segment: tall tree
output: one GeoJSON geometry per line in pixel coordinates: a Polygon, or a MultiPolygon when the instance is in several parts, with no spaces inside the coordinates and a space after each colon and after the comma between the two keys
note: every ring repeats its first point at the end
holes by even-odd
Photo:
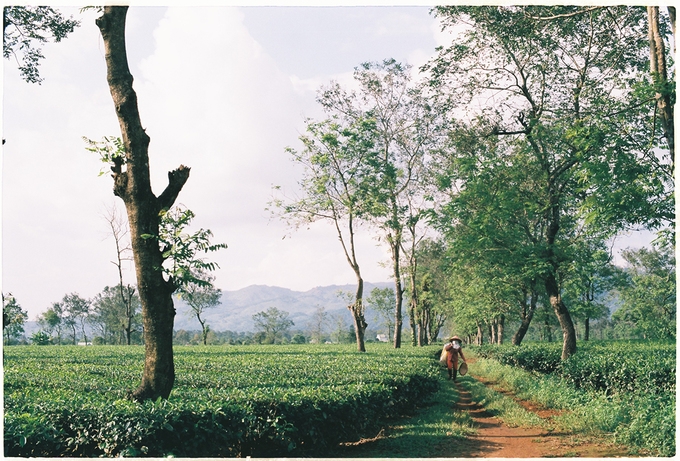
{"type": "Polygon", "coordinates": [[[52,303],[52,307],[39,316],[38,321],[39,323],[46,332],[51,335],[55,331],[57,335],[57,344],[61,345],[61,338],[62,330],[65,325],[64,320],[63,306],[61,302],[52,303]]]}
{"type": "MultiPolygon", "coordinates": [[[[401,258],[404,241],[404,231],[408,222],[414,223],[413,232],[419,217],[419,211],[410,207],[416,203],[421,204],[422,189],[427,183],[423,177],[425,159],[435,140],[437,114],[425,100],[418,87],[411,83],[410,66],[401,64],[391,58],[378,63],[364,63],[355,69],[354,78],[359,90],[349,90],[335,83],[322,90],[320,101],[325,110],[335,113],[349,121],[369,119],[374,121],[373,142],[378,153],[375,158],[377,170],[372,181],[368,199],[372,202],[369,211],[374,223],[378,225],[391,251],[393,279],[395,286],[395,317],[394,348],[400,347],[403,318],[402,310],[404,289],[402,282],[401,258]]],[[[412,241],[413,246],[417,244],[418,235],[412,241]]]]}
{"type": "Polygon", "coordinates": [[[374,310],[382,321],[382,325],[386,327],[388,337],[392,337],[394,325],[394,316],[393,314],[395,302],[394,288],[385,287],[387,288],[374,288],[370,293],[366,300],[367,307],[368,307],[374,310]]]}
{"type": "Polygon", "coordinates": [[[221,294],[221,290],[213,286],[214,276],[207,274],[197,274],[201,280],[208,282],[207,284],[200,284],[195,282],[191,282],[185,285],[182,289],[180,295],[191,308],[190,314],[196,317],[200,324],[202,329],[202,340],[204,345],[207,345],[207,338],[209,330],[209,325],[203,315],[206,309],[213,308],[220,305],[221,294]]]}
{"type": "Polygon", "coordinates": [[[454,45],[442,49],[439,56],[429,68],[433,74],[433,83],[442,95],[449,88],[447,103],[453,108],[491,97],[495,104],[469,116],[484,117],[493,127],[479,136],[507,137],[515,141],[540,169],[537,179],[544,197],[540,205],[545,233],[541,275],[550,304],[560,323],[563,334],[562,357],[566,359],[576,351],[576,336],[570,312],[562,297],[560,279],[563,261],[560,246],[568,242],[563,233],[569,221],[581,218],[584,225],[600,226],[612,232],[630,224],[659,222],[672,219],[672,202],[669,198],[668,164],[660,163],[652,148],[657,147],[649,121],[656,101],[636,88],[643,86],[648,58],[646,44],[639,38],[645,36],[645,10],[634,7],[587,8],[564,6],[504,6],[500,7],[443,7],[436,10],[448,27],[465,23],[468,27],[454,38],[454,45]]]}
{"type": "Polygon", "coordinates": [[[365,352],[364,335],[367,327],[363,297],[364,283],[357,255],[355,238],[359,223],[367,214],[367,192],[375,178],[376,152],[374,145],[375,122],[370,119],[357,118],[348,122],[337,116],[319,122],[307,121],[307,134],[300,137],[305,149],[299,152],[292,148],[286,149],[295,161],[304,167],[304,176],[301,182],[302,198],[276,198],[272,203],[289,222],[297,227],[318,221],[329,221],[334,227],[347,261],[353,271],[357,281],[357,287],[353,301],[347,306],[352,314],[358,351],[365,352]]]}
{"type": "Polygon", "coordinates": [[[123,277],[123,262],[131,260],[129,254],[132,250],[129,241],[129,229],[126,220],[118,212],[115,206],[108,211],[105,217],[110,229],[110,234],[114,239],[116,250],[116,260],[111,262],[116,266],[119,278],[118,291],[119,297],[121,304],[124,308],[125,320],[123,325],[126,336],[127,344],[130,346],[133,327],[133,320],[136,315],[136,311],[133,305],[133,299],[135,292],[135,288],[129,284],[125,284],[123,277]]]}
{"type": "Polygon", "coordinates": [[[141,332],[141,304],[139,298],[134,291],[134,287],[123,287],[123,298],[121,298],[121,286],[110,287],[107,286],[92,299],[92,311],[88,320],[100,333],[106,344],[132,344],[132,336],[141,332]]]}
{"type": "Polygon", "coordinates": [[[87,337],[85,327],[85,323],[90,311],[91,304],[89,300],[83,298],[76,293],[65,294],[60,303],[63,310],[64,323],[71,329],[73,345],[77,344],[77,327],[80,326],[80,330],[83,340],[87,345],[87,337]]]}
{"type": "Polygon", "coordinates": [[[440,331],[447,319],[447,308],[451,295],[448,284],[448,263],[444,240],[422,239],[417,247],[419,265],[418,269],[417,282],[419,286],[418,327],[422,335],[426,337],[427,341],[422,341],[426,344],[431,344],[437,341],[440,331]]]}
{"type": "Polygon", "coordinates": [[[189,177],[190,169],[183,165],[168,173],[169,184],[158,197],[152,192],[150,176],[148,148],[150,140],[143,127],[138,109],[136,93],[133,88],[133,78],[128,67],[125,37],[127,6],[108,6],[103,8],[103,14],[95,21],[102,35],[107,69],[107,80],[120,126],[124,149],[123,154],[112,158],[112,169],[114,184],[114,194],[122,199],[125,204],[130,225],[130,235],[136,271],[137,285],[141,301],[145,340],[145,361],[141,384],[131,395],[138,400],[168,398],[174,385],[175,375],[172,343],[175,312],[172,295],[176,288],[174,279],[164,279],[162,267],[164,260],[159,241],[147,236],[158,236],[160,212],[169,210],[189,177]]]}
{"type": "MultiPolygon", "coordinates": [[[[647,6],[650,56],[650,69],[652,76],[652,82],[656,90],[655,97],[660,120],[670,153],[672,167],[674,163],[674,118],[675,84],[674,79],[668,79],[667,62],[668,49],[675,44],[666,44],[665,38],[667,34],[663,34],[662,23],[658,6],[647,6]]],[[[668,7],[671,18],[674,36],[675,12],[675,7],[668,7]]]]}
{"type": "Polygon", "coordinates": [[[51,40],[57,43],[73,32],[80,22],[71,18],[66,19],[59,11],[47,6],[4,6],[3,11],[3,55],[6,60],[14,56],[18,63],[21,54],[21,61],[19,68],[22,78],[27,82],[40,84],[43,80],[40,76],[39,70],[40,60],[44,58],[42,52],[41,45],[51,40]]]}
{"type": "Polygon", "coordinates": [[[256,328],[264,334],[265,341],[271,344],[275,343],[277,339],[280,339],[281,335],[289,330],[294,323],[289,317],[289,313],[285,311],[282,311],[274,307],[271,307],[265,311],[262,311],[252,316],[256,328]]]}
{"type": "Polygon", "coordinates": [[[309,330],[311,339],[310,342],[315,343],[322,343],[324,335],[324,332],[329,322],[329,314],[325,310],[325,306],[317,306],[317,307],[312,314],[307,326],[309,330]]]}
{"type": "Polygon", "coordinates": [[[3,312],[3,328],[5,344],[9,344],[12,339],[17,337],[23,333],[24,331],[23,325],[28,318],[28,313],[22,309],[20,305],[17,302],[15,297],[10,293],[6,296],[2,292],[3,312]]]}
{"type": "Polygon", "coordinates": [[[587,342],[590,338],[590,332],[591,320],[596,320],[609,316],[609,310],[604,301],[605,295],[614,288],[616,273],[611,263],[612,253],[601,240],[595,238],[585,242],[577,249],[572,263],[566,269],[563,284],[565,296],[571,306],[575,317],[581,319],[584,325],[584,332],[583,339],[587,342]]]}
{"type": "Polygon", "coordinates": [[[625,276],[617,290],[622,301],[621,308],[614,313],[613,318],[618,321],[628,321],[633,323],[636,333],[645,338],[671,339],[676,337],[677,308],[676,285],[675,252],[673,247],[662,247],[653,249],[643,248],[637,250],[627,249],[621,253],[628,266],[624,270],[625,276]]]}

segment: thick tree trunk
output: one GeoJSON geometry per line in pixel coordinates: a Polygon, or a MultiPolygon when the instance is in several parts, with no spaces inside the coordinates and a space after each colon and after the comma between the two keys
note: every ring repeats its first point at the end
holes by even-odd
{"type": "Polygon", "coordinates": [[[150,182],[148,147],[150,140],[141,124],[137,103],[137,98],[132,86],[133,79],[128,66],[125,42],[125,27],[127,6],[108,6],[96,21],[103,39],[107,69],[107,79],[118,119],[126,155],[125,159],[116,160],[112,168],[114,181],[114,194],[122,198],[127,210],[139,295],[141,299],[145,346],[145,362],[141,385],[131,395],[138,400],[166,398],[170,395],[175,378],[172,343],[172,337],[175,312],[172,297],[175,287],[172,280],[165,281],[162,271],[163,257],[156,239],[146,237],[159,235],[159,211],[171,207],[189,176],[189,168],[182,166],[168,174],[170,183],[158,198],[153,194],[150,182]]]}
{"type": "Polygon", "coordinates": [[[576,352],[576,336],[574,326],[569,312],[562,300],[557,280],[554,274],[550,273],[546,278],[545,284],[548,297],[551,305],[559,321],[563,334],[563,345],[561,359],[565,360],[576,352]]]}
{"type": "Polygon", "coordinates": [[[560,209],[559,188],[555,182],[551,181],[549,184],[550,204],[548,219],[548,227],[546,239],[547,247],[547,260],[551,265],[551,271],[545,276],[545,284],[546,292],[551,306],[559,321],[563,335],[563,345],[561,359],[565,360],[576,352],[576,338],[574,326],[569,312],[561,297],[561,291],[557,277],[559,265],[554,249],[558,233],[560,229],[560,209]]]}

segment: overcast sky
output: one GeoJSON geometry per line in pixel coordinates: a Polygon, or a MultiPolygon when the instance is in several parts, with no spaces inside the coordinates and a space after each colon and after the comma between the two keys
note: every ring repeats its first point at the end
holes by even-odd
{"type": "MultiPolygon", "coordinates": [[[[167,172],[183,164],[191,167],[191,175],[177,201],[197,213],[191,229],[211,228],[214,242],[228,243],[229,248],[209,256],[220,265],[215,284],[223,290],[236,290],[256,283],[300,290],[355,281],[332,227],[318,224],[307,230],[292,231],[265,211],[274,184],[293,192],[301,170],[289,160],[284,148],[297,146],[305,117],[321,117],[314,97],[319,87],[332,81],[350,82],[354,67],[363,62],[393,58],[418,68],[434,54],[435,47],[448,41],[427,7],[152,7],[132,6],[127,19],[128,55],[142,121],[151,138],[150,163],[154,190],[158,195],[167,184],[167,172]]],[[[103,44],[94,21],[98,13],[61,8],[62,12],[82,20],[82,25],[62,43],[46,45],[40,71],[44,81],[40,86],[21,81],[15,61],[3,60],[3,111],[2,194],[2,292],[12,292],[31,320],[72,291],[88,299],[117,281],[115,245],[103,216],[115,204],[122,213],[123,203],[113,195],[110,175],[97,176],[104,166],[95,154],[86,151],[82,136],[95,140],[120,134],[105,76],[103,44]]],[[[381,265],[390,257],[369,229],[360,229],[358,258],[366,281],[377,282],[390,280],[390,270],[381,265]]],[[[135,283],[131,267],[125,273],[126,282],[135,283]]]]}
{"type": "MultiPolygon", "coordinates": [[[[418,67],[430,57],[443,37],[428,7],[133,7],[129,9],[127,25],[128,56],[142,120],[151,139],[150,162],[154,191],[158,195],[167,184],[167,172],[183,164],[191,167],[191,175],[177,201],[197,213],[192,228],[211,228],[215,242],[226,242],[230,248],[210,255],[220,266],[215,284],[223,290],[235,290],[255,283],[304,290],[325,285],[355,282],[332,228],[323,224],[308,230],[292,231],[265,211],[274,184],[293,192],[300,171],[283,150],[288,146],[299,147],[298,136],[304,129],[303,118],[321,116],[315,100],[316,89],[333,80],[348,81],[357,64],[391,57],[418,67]]],[[[69,292],[89,298],[117,281],[114,240],[109,235],[104,215],[114,204],[122,211],[122,202],[113,195],[110,175],[97,176],[104,165],[95,154],[86,151],[82,136],[96,140],[120,133],[106,81],[102,41],[94,21],[98,13],[61,8],[62,12],[82,20],[82,26],[61,43],[46,45],[40,71],[44,81],[40,86],[20,80],[15,61],[4,59],[2,201],[2,292],[11,292],[32,320],[69,292]]],[[[359,260],[365,280],[375,282],[390,280],[390,271],[380,265],[389,256],[366,228],[360,234],[359,260]]],[[[135,283],[131,268],[125,275],[129,282],[135,283]]]]}

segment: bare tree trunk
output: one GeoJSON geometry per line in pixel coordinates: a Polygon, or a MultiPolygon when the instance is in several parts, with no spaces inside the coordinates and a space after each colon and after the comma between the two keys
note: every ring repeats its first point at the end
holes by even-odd
{"type": "Polygon", "coordinates": [[[477,334],[476,341],[477,345],[481,346],[483,343],[483,330],[482,325],[478,320],[477,323],[477,334]]]}
{"type": "MultiPolygon", "coordinates": [[[[398,232],[396,236],[388,236],[389,243],[391,248],[393,264],[393,273],[395,288],[395,319],[394,348],[401,348],[401,333],[403,321],[402,315],[403,293],[403,289],[401,279],[400,266],[399,262],[400,254],[401,238],[398,232]]],[[[414,324],[414,320],[412,317],[410,321],[413,326],[414,324]]]]}
{"type": "Polygon", "coordinates": [[[145,237],[159,235],[159,211],[171,207],[189,176],[189,168],[182,166],[168,173],[169,185],[158,198],[153,194],[150,181],[148,147],[150,140],[141,123],[136,94],[132,87],[133,79],[128,66],[125,41],[126,6],[106,6],[102,15],[96,21],[103,39],[107,69],[107,79],[118,119],[126,155],[125,159],[116,159],[113,167],[114,193],[124,201],[127,212],[139,294],[142,305],[143,326],[145,338],[145,362],[141,385],[130,395],[138,400],[166,398],[170,395],[175,378],[172,343],[173,328],[175,313],[172,297],[175,287],[172,280],[165,281],[162,271],[163,258],[157,239],[145,237]]]}
{"type": "Polygon", "coordinates": [[[362,278],[358,272],[356,272],[357,282],[357,289],[355,295],[355,300],[353,304],[347,307],[352,314],[353,318],[356,340],[358,351],[365,352],[365,331],[367,327],[367,323],[365,319],[363,304],[363,285],[364,283],[362,278]]]}
{"type": "Polygon", "coordinates": [[[497,322],[497,344],[503,344],[504,326],[505,318],[504,314],[501,314],[498,319],[497,322]]]}
{"type": "MultiPolygon", "coordinates": [[[[441,329],[445,322],[446,318],[445,314],[441,314],[434,312],[430,310],[431,314],[430,317],[429,336],[428,340],[430,344],[436,343],[438,337],[441,329]]],[[[470,341],[467,342],[470,343],[470,341]]]]}
{"type": "Polygon", "coordinates": [[[422,314],[418,308],[418,289],[416,283],[416,274],[413,262],[413,255],[410,255],[411,262],[409,270],[410,293],[409,306],[409,315],[412,333],[412,346],[422,346],[423,329],[422,314]]]}
{"type": "MultiPolygon", "coordinates": [[[[674,164],[674,105],[671,96],[671,90],[666,87],[668,83],[665,45],[659,29],[659,6],[647,6],[649,25],[650,61],[650,69],[653,81],[658,89],[656,95],[657,107],[665,137],[668,144],[671,157],[671,171],[674,164]]],[[[672,22],[674,25],[674,18],[672,22]]]]}
{"type": "Polygon", "coordinates": [[[127,289],[127,296],[125,300],[126,312],[126,322],[124,326],[124,331],[126,338],[127,346],[131,345],[132,321],[134,317],[134,312],[132,306],[132,299],[134,295],[135,289],[128,284],[127,289]]]}
{"type": "Polygon", "coordinates": [[[562,300],[558,284],[554,274],[549,274],[546,278],[546,291],[552,307],[559,321],[563,334],[563,346],[561,358],[565,360],[576,352],[576,338],[575,329],[569,312],[562,300]]]}
{"type": "Polygon", "coordinates": [[[574,326],[569,312],[561,297],[561,290],[557,278],[559,264],[556,257],[554,250],[556,240],[560,227],[560,215],[559,196],[555,182],[549,183],[550,205],[547,220],[548,226],[546,238],[547,248],[547,260],[552,265],[551,270],[547,275],[545,279],[546,294],[560,324],[563,335],[563,345],[561,359],[565,360],[576,352],[576,336],[574,326]]]}
{"type": "Polygon", "coordinates": [[[527,332],[536,309],[537,303],[537,294],[535,286],[533,282],[530,293],[525,291],[525,298],[522,303],[521,322],[520,326],[512,339],[512,345],[520,346],[523,339],[527,332]]]}

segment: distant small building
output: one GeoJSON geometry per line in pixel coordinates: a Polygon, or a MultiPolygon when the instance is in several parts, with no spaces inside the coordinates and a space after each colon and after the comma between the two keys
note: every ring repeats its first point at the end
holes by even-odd
{"type": "Polygon", "coordinates": [[[379,342],[388,342],[389,340],[387,335],[385,334],[378,334],[376,337],[379,342]]]}

